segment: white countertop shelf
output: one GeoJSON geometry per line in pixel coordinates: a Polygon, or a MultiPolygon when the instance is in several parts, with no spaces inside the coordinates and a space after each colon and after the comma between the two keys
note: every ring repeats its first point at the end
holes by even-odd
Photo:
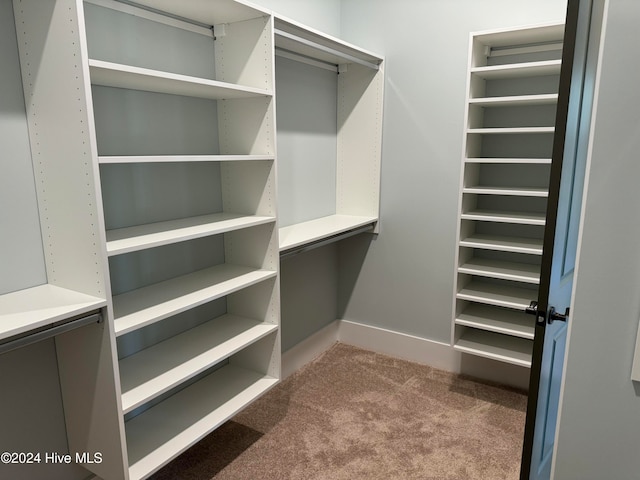
{"type": "Polygon", "coordinates": [[[284,251],[313,243],[366,225],[373,224],[377,221],[377,217],[342,215],[332,215],[280,228],[279,230],[280,252],[284,251]]]}
{"type": "Polygon", "coordinates": [[[212,214],[136,226],[106,231],[107,243],[106,247],[108,256],[123,254],[135,251],[208,236],[275,222],[275,217],[253,215],[249,216],[225,213],[212,214]]]}
{"type": "Polygon", "coordinates": [[[228,314],[188,330],[181,334],[171,338],[123,359],[119,363],[122,397],[122,406],[124,415],[129,412],[230,356],[238,351],[278,329],[277,325],[228,314]]]}
{"type": "Polygon", "coordinates": [[[474,234],[461,240],[459,245],[462,247],[474,248],[497,251],[538,255],[542,255],[543,243],[541,239],[535,239],[483,234],[474,234]]]}
{"type": "Polygon", "coordinates": [[[229,294],[239,290],[276,276],[276,271],[265,270],[236,265],[222,264],[121,294],[113,297],[115,323],[115,332],[117,336],[122,335],[229,294]]]}
{"type": "Polygon", "coordinates": [[[470,328],[465,330],[461,337],[454,345],[454,349],[461,352],[472,354],[528,368],[531,368],[533,342],[526,339],[503,335],[470,328]]]}
{"type": "Polygon", "coordinates": [[[49,284],[42,285],[5,294],[0,296],[0,340],[41,328],[70,318],[102,308],[106,305],[106,299],[99,298],[49,284]]]}
{"type": "Polygon", "coordinates": [[[526,313],[517,311],[484,305],[470,303],[455,319],[456,324],[483,330],[514,336],[531,340],[534,338],[534,318],[526,313]]]}
{"type": "Polygon", "coordinates": [[[91,59],[89,63],[91,80],[92,85],[121,88],[151,92],[195,97],[216,100],[272,96],[272,91],[245,86],[241,86],[229,83],[138,67],[91,59]]]}
{"type": "Polygon", "coordinates": [[[250,403],[277,384],[277,379],[263,374],[237,367],[231,364],[223,367],[125,423],[129,464],[129,472],[131,480],[145,478],[157,470],[197,442],[250,403]]]}
{"type": "Polygon", "coordinates": [[[538,294],[536,289],[531,289],[520,287],[485,282],[479,279],[474,279],[465,286],[457,293],[456,297],[461,300],[467,300],[484,304],[504,307],[524,311],[530,304],[532,300],[537,300],[538,294]]]}
{"type": "Polygon", "coordinates": [[[473,258],[458,267],[458,273],[512,281],[536,284],[540,284],[540,267],[537,265],[482,258],[473,258]]]}

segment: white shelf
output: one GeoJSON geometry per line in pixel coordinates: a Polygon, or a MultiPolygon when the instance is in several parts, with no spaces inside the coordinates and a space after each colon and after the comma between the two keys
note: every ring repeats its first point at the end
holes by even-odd
{"type": "Polygon", "coordinates": [[[218,100],[268,96],[272,95],[271,91],[245,86],[238,86],[233,84],[183,75],[91,59],[89,61],[91,81],[93,85],[137,90],[218,100]]]}
{"type": "Polygon", "coordinates": [[[219,213],[136,226],[107,231],[106,235],[107,241],[107,254],[111,256],[198,238],[207,236],[220,234],[231,231],[274,222],[275,218],[264,216],[247,216],[224,213],[219,213]]]}
{"type": "Polygon", "coordinates": [[[537,94],[535,95],[520,95],[516,96],[494,97],[473,98],[469,100],[469,104],[482,107],[506,107],[523,106],[546,105],[553,105],[557,103],[558,99],[558,94],[537,94]]]}
{"type": "Polygon", "coordinates": [[[152,399],[200,373],[247,346],[278,329],[277,325],[262,322],[233,315],[224,315],[123,359],[119,362],[123,413],[126,414],[152,399]]]}
{"type": "Polygon", "coordinates": [[[53,324],[66,319],[102,308],[106,305],[106,300],[49,284],[39,286],[5,294],[0,296],[0,340],[53,324]]]}
{"type": "Polygon", "coordinates": [[[126,164],[149,163],[169,163],[192,162],[228,162],[251,161],[267,161],[274,160],[274,155],[156,155],[154,156],[99,156],[98,160],[100,164],[126,164]]]}
{"type": "Polygon", "coordinates": [[[498,333],[533,340],[535,331],[534,322],[534,318],[522,312],[477,304],[469,304],[462,313],[457,316],[455,320],[455,324],[498,333]]]}
{"type": "Polygon", "coordinates": [[[227,365],[218,370],[129,421],[125,424],[129,462],[129,472],[131,480],[144,478],[157,470],[208,434],[247,405],[273,387],[278,382],[275,378],[231,365],[227,365]]]}
{"type": "Polygon", "coordinates": [[[542,213],[508,212],[483,210],[476,210],[472,211],[464,212],[461,215],[461,219],[467,220],[484,221],[503,223],[534,225],[544,226],[546,222],[546,215],[542,213]]]}
{"type": "Polygon", "coordinates": [[[121,294],[113,297],[115,332],[117,336],[125,334],[171,316],[211,301],[270,278],[277,276],[275,271],[264,270],[234,265],[224,264],[197,271],[193,273],[121,294]]]}
{"type": "Polygon", "coordinates": [[[554,127],[492,127],[488,128],[470,128],[466,131],[470,134],[536,134],[553,133],[555,129],[554,127]]]}
{"type": "Polygon", "coordinates": [[[473,194],[492,195],[512,196],[535,197],[539,197],[544,198],[548,197],[548,190],[545,188],[535,188],[513,187],[500,187],[478,186],[471,187],[463,187],[463,193],[473,194]]]}
{"type": "Polygon", "coordinates": [[[542,158],[466,158],[464,163],[473,164],[529,164],[550,165],[553,161],[549,158],[544,159],[542,158]]]}
{"type": "Polygon", "coordinates": [[[455,350],[488,358],[512,364],[530,368],[531,364],[533,343],[529,340],[473,329],[467,329],[462,335],[460,339],[454,345],[455,350]]]}
{"type": "Polygon", "coordinates": [[[372,224],[377,221],[377,217],[342,215],[332,215],[313,220],[280,228],[279,231],[280,251],[283,251],[313,243],[350,230],[372,224]]]}
{"type": "Polygon", "coordinates": [[[483,282],[482,280],[474,279],[459,291],[455,297],[461,300],[467,300],[479,303],[515,309],[524,311],[530,304],[531,300],[537,300],[538,294],[536,290],[506,285],[483,282]]]}
{"type": "Polygon", "coordinates": [[[474,76],[486,79],[507,79],[555,75],[559,75],[561,67],[561,60],[548,60],[550,61],[529,62],[525,63],[490,66],[472,67],[469,72],[474,76]]]}
{"type": "Polygon", "coordinates": [[[519,282],[534,284],[540,284],[540,267],[536,265],[481,258],[473,258],[462,265],[458,267],[458,273],[519,282]]]}
{"type": "Polygon", "coordinates": [[[511,237],[507,237],[496,235],[474,234],[460,241],[460,247],[474,248],[497,251],[538,255],[542,255],[543,244],[542,240],[525,238],[511,237]]]}

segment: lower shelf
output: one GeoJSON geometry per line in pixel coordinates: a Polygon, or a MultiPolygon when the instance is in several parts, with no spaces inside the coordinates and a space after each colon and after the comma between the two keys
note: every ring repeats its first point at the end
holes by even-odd
{"type": "Polygon", "coordinates": [[[524,311],[530,304],[531,300],[537,300],[538,293],[537,290],[514,286],[485,282],[475,279],[460,289],[456,297],[461,300],[466,300],[491,305],[515,309],[524,311]]]}
{"type": "Polygon", "coordinates": [[[227,365],[127,422],[126,427],[130,479],[135,480],[144,478],[157,470],[201,439],[254,400],[277,384],[278,379],[232,365],[227,365]]]}
{"type": "Polygon", "coordinates": [[[455,324],[523,338],[531,340],[534,338],[534,333],[535,329],[533,317],[522,312],[487,305],[475,304],[469,304],[455,319],[455,324]]]}
{"type": "Polygon", "coordinates": [[[531,368],[533,341],[470,328],[464,330],[460,338],[454,345],[454,349],[458,351],[524,367],[531,368]]]}

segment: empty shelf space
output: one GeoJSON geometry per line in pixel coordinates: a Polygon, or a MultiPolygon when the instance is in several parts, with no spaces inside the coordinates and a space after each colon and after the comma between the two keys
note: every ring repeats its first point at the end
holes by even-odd
{"type": "Polygon", "coordinates": [[[0,295],[0,340],[54,324],[58,322],[102,308],[106,305],[106,300],[49,284],[39,286],[0,295]]]}
{"type": "Polygon", "coordinates": [[[506,309],[477,304],[470,304],[455,319],[455,324],[523,338],[532,340],[534,337],[534,318],[525,313],[506,309]]]}
{"type": "Polygon", "coordinates": [[[466,133],[473,134],[538,134],[553,133],[555,129],[552,127],[493,127],[489,128],[469,128],[466,133]]]}
{"type": "Polygon", "coordinates": [[[237,367],[231,364],[223,367],[127,422],[125,426],[126,431],[130,478],[134,480],[144,478],[154,472],[201,439],[254,400],[266,392],[277,383],[277,379],[263,374],[237,367]]]}
{"type": "Polygon", "coordinates": [[[476,157],[474,158],[466,158],[464,163],[471,164],[521,164],[550,165],[552,161],[550,158],[486,158],[476,157]]]}
{"type": "Polygon", "coordinates": [[[277,330],[277,325],[228,314],[217,318],[121,360],[119,369],[121,382],[123,414],[126,414],[150,400],[202,372],[245,347],[277,330]]]}
{"type": "Polygon", "coordinates": [[[536,265],[503,261],[499,260],[479,258],[473,258],[458,267],[458,273],[519,282],[538,284],[540,283],[540,267],[536,265]]]}
{"type": "Polygon", "coordinates": [[[113,298],[116,335],[122,335],[168,317],[211,301],[275,276],[275,271],[265,270],[236,265],[224,264],[197,271],[193,273],[141,288],[118,295],[113,298]]]}
{"type": "Polygon", "coordinates": [[[137,67],[92,59],[89,60],[91,83],[95,85],[177,95],[187,96],[217,100],[254,97],[261,96],[270,96],[273,92],[252,87],[240,86],[223,82],[137,67]]]}
{"type": "Polygon", "coordinates": [[[98,160],[100,164],[113,164],[136,163],[170,163],[193,162],[228,162],[251,161],[265,161],[274,160],[274,155],[155,155],[153,156],[99,156],[98,160]]]}
{"type": "Polygon", "coordinates": [[[532,352],[533,342],[526,339],[518,338],[475,329],[466,329],[458,341],[453,345],[455,350],[521,366],[529,368],[531,367],[532,352]]]}
{"type": "Polygon", "coordinates": [[[531,300],[537,300],[538,295],[537,290],[520,287],[484,282],[482,280],[474,279],[465,286],[457,293],[456,298],[484,304],[516,309],[524,311],[530,304],[531,300]]]}
{"type": "Polygon", "coordinates": [[[377,221],[377,217],[342,215],[333,215],[317,219],[288,226],[279,229],[280,252],[314,243],[351,230],[368,225],[372,225],[377,221]]]}
{"type": "Polygon", "coordinates": [[[539,225],[544,226],[546,222],[546,215],[542,213],[516,212],[490,211],[488,210],[475,210],[473,211],[463,212],[460,217],[465,220],[486,221],[502,223],[507,223],[531,225],[539,225]]]}
{"type": "Polygon", "coordinates": [[[490,195],[515,196],[532,197],[540,197],[544,198],[548,197],[548,190],[545,188],[535,188],[513,187],[502,187],[480,186],[469,186],[463,188],[463,193],[473,194],[490,195]]]}
{"type": "Polygon", "coordinates": [[[264,224],[274,222],[275,218],[264,216],[247,216],[224,213],[219,213],[136,226],[107,231],[106,235],[107,241],[107,255],[116,255],[153,247],[184,241],[264,224]]]}
{"type": "Polygon", "coordinates": [[[471,75],[486,79],[505,79],[529,77],[555,75],[559,75],[561,67],[561,60],[549,60],[547,61],[530,62],[524,63],[474,67],[470,71],[471,75]]]}
{"type": "Polygon", "coordinates": [[[469,99],[469,104],[484,107],[504,107],[523,106],[546,105],[552,105],[557,103],[558,99],[558,94],[537,94],[535,95],[523,95],[499,97],[491,97],[475,98],[469,99]]]}
{"type": "Polygon", "coordinates": [[[541,239],[535,239],[512,237],[507,237],[496,235],[474,234],[465,238],[460,241],[460,246],[465,247],[508,252],[538,255],[542,255],[543,243],[541,239]]]}

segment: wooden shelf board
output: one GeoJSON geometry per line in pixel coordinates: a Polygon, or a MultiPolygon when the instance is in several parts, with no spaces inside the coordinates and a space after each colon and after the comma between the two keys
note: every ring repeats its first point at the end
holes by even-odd
{"type": "Polygon", "coordinates": [[[526,313],[485,305],[471,303],[455,319],[455,324],[474,328],[532,340],[534,337],[534,318],[526,313]]]}
{"type": "Polygon", "coordinates": [[[512,281],[528,283],[536,285],[540,283],[540,267],[537,265],[518,263],[499,260],[480,258],[473,258],[458,267],[458,273],[512,281]]]}
{"type": "Polygon", "coordinates": [[[473,329],[466,329],[459,340],[454,344],[454,349],[461,352],[472,354],[500,361],[529,368],[531,367],[533,342],[525,339],[507,336],[485,331],[473,329]]]}
{"type": "Polygon", "coordinates": [[[274,160],[274,155],[155,155],[151,156],[99,156],[98,160],[100,164],[149,163],[172,163],[195,162],[229,162],[252,161],[267,161],[274,160]]]}
{"type": "Polygon", "coordinates": [[[115,296],[113,300],[115,321],[115,332],[117,336],[127,333],[237,291],[275,276],[275,271],[258,269],[235,265],[224,264],[197,271],[193,273],[161,282],[115,296]]]}
{"type": "Polygon", "coordinates": [[[375,223],[378,217],[362,216],[340,215],[332,215],[280,228],[279,230],[280,252],[322,240],[338,234],[346,232],[353,229],[375,223]]]}
{"type": "Polygon", "coordinates": [[[102,308],[107,304],[106,299],[99,298],[49,284],[42,285],[5,294],[0,296],[0,340],[54,324],[58,322],[102,308]]]}
{"type": "Polygon", "coordinates": [[[490,195],[515,196],[532,197],[537,197],[544,198],[548,197],[548,189],[544,188],[507,187],[476,186],[463,187],[463,193],[473,194],[490,195]]]}
{"type": "Polygon", "coordinates": [[[134,480],[144,478],[157,470],[197,442],[254,400],[277,384],[278,379],[229,364],[216,371],[127,422],[125,426],[127,440],[130,478],[134,480]]]}
{"type": "Polygon", "coordinates": [[[539,134],[554,133],[555,127],[548,127],[502,127],[480,128],[469,128],[466,133],[473,134],[539,134]]]}
{"type": "Polygon", "coordinates": [[[123,254],[135,251],[208,236],[220,234],[231,231],[274,222],[275,218],[266,216],[249,216],[225,213],[213,214],[148,224],[106,231],[107,245],[107,252],[108,256],[123,254]]]}
{"type": "Polygon", "coordinates": [[[466,158],[464,163],[475,164],[529,164],[550,165],[552,161],[550,158],[542,159],[544,158],[489,158],[475,157],[473,158],[466,158]]]}
{"type": "Polygon", "coordinates": [[[472,105],[484,107],[508,107],[523,106],[546,105],[553,105],[557,103],[558,99],[558,94],[538,94],[534,95],[523,95],[499,97],[491,97],[473,98],[469,99],[469,104],[472,105]]]}
{"type": "Polygon", "coordinates": [[[482,210],[475,210],[473,211],[463,212],[460,217],[465,220],[488,221],[502,223],[507,223],[533,225],[537,225],[544,226],[546,222],[546,218],[545,214],[541,213],[509,212],[482,210]]]}
{"type": "Polygon", "coordinates": [[[516,309],[524,311],[530,304],[531,300],[537,300],[538,294],[536,290],[506,285],[489,283],[474,279],[465,286],[457,293],[456,297],[461,300],[466,300],[484,304],[516,309]]]}
{"type": "Polygon", "coordinates": [[[534,239],[481,234],[474,234],[461,240],[459,245],[462,247],[475,248],[489,250],[538,255],[542,255],[543,243],[541,239],[534,239]]]}
{"type": "Polygon", "coordinates": [[[137,67],[92,59],[89,61],[91,81],[93,85],[121,88],[151,92],[195,97],[216,100],[271,96],[273,92],[252,87],[240,86],[223,82],[137,67]]]}
{"type": "Polygon", "coordinates": [[[471,68],[470,73],[474,76],[486,79],[504,79],[554,75],[559,75],[561,67],[561,60],[550,60],[546,61],[530,62],[525,63],[490,66],[475,67],[471,68]]]}
{"type": "Polygon", "coordinates": [[[126,414],[165,392],[211,367],[240,350],[278,329],[277,325],[228,314],[200,325],[185,332],[125,358],[119,362],[123,413],[126,414]]]}

